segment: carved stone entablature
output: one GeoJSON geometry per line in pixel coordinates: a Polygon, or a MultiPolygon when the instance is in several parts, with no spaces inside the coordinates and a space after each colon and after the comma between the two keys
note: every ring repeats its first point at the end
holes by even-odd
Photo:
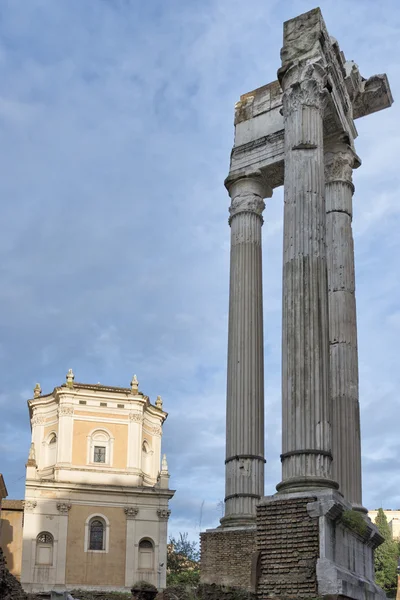
{"type": "Polygon", "coordinates": [[[37,502],[33,500],[34,501],[26,500],[28,501],[24,501],[24,511],[27,512],[33,512],[33,511],[37,505],[37,502]]]}
{"type": "Polygon", "coordinates": [[[71,504],[67,503],[57,503],[57,509],[60,513],[65,514],[67,514],[71,507],[71,504]]]}
{"type": "Polygon", "coordinates": [[[72,416],[74,413],[74,408],[71,406],[61,405],[58,410],[58,415],[61,416],[72,416]]]}
{"type": "Polygon", "coordinates": [[[134,422],[141,423],[143,422],[143,417],[141,413],[133,411],[132,411],[130,412],[129,413],[129,420],[134,422]]]}
{"type": "Polygon", "coordinates": [[[124,510],[127,519],[135,519],[138,514],[139,510],[137,507],[133,507],[129,506],[130,507],[125,507],[124,510]]]}
{"type": "Polygon", "coordinates": [[[171,511],[167,509],[157,509],[157,514],[160,520],[168,520],[169,517],[171,513],[171,511]]]}
{"type": "Polygon", "coordinates": [[[45,417],[40,415],[34,415],[31,422],[32,424],[32,426],[36,426],[43,425],[45,422],[45,417]]]}
{"type": "Polygon", "coordinates": [[[328,146],[325,151],[324,155],[325,171],[325,182],[329,183],[338,181],[342,181],[352,185],[352,173],[354,168],[358,168],[360,166],[361,162],[351,147],[344,144],[333,146],[328,146]]]}

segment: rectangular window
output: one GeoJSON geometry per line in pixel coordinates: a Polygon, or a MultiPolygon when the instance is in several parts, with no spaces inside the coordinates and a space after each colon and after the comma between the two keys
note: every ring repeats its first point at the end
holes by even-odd
{"type": "Polygon", "coordinates": [[[82,400],[79,400],[79,404],[84,405],[86,405],[86,401],[82,400]]]}
{"type": "Polygon", "coordinates": [[[122,409],[124,408],[124,404],[117,404],[118,409],[119,408],[123,408],[122,409]]]}
{"type": "Polygon", "coordinates": [[[96,446],[94,448],[94,462],[97,463],[105,463],[106,461],[106,447],[96,446]]]}
{"type": "Polygon", "coordinates": [[[107,405],[108,404],[104,402],[100,402],[100,406],[102,407],[106,407],[107,405]]]}

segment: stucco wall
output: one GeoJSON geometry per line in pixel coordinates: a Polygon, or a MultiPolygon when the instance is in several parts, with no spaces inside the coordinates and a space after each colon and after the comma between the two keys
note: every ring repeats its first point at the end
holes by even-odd
{"type": "Polygon", "coordinates": [[[73,505],[70,509],[68,527],[66,564],[66,586],[88,585],[124,587],[125,581],[126,522],[122,507],[101,507],[73,505]],[[85,532],[85,521],[93,514],[103,514],[109,521],[109,551],[105,553],[85,552],[84,544],[85,532]]]}
{"type": "Polygon", "coordinates": [[[128,425],[109,422],[105,424],[101,422],[74,420],[73,431],[73,444],[72,461],[75,466],[87,466],[87,436],[95,429],[104,429],[110,432],[114,438],[113,455],[113,467],[122,469],[127,467],[128,431],[128,425]]]}
{"type": "Polygon", "coordinates": [[[0,531],[0,547],[2,548],[4,556],[7,562],[7,569],[18,579],[20,580],[22,555],[22,535],[23,509],[11,509],[7,508],[8,501],[3,501],[3,507],[1,512],[0,531]]]}

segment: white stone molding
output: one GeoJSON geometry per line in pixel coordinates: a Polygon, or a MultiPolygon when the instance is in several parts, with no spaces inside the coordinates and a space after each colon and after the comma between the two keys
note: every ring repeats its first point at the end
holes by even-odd
{"type": "Polygon", "coordinates": [[[157,509],[157,514],[160,520],[168,520],[171,513],[171,510],[167,509],[157,509]]]}
{"type": "Polygon", "coordinates": [[[69,503],[57,503],[57,509],[60,513],[65,515],[67,516],[69,511],[71,508],[71,504],[69,503]]]}
{"type": "Polygon", "coordinates": [[[144,431],[154,436],[162,437],[162,427],[160,426],[154,425],[148,422],[144,421],[144,431]]]}
{"type": "Polygon", "coordinates": [[[126,516],[127,519],[135,519],[138,514],[139,510],[139,508],[130,506],[126,507],[124,507],[124,512],[126,516]]]}
{"type": "Polygon", "coordinates": [[[91,431],[87,437],[87,464],[97,466],[107,466],[112,467],[113,465],[114,443],[115,439],[109,430],[104,427],[97,427],[91,431]],[[95,463],[93,459],[94,447],[97,446],[105,447],[105,463],[95,463]]]}
{"type": "Polygon", "coordinates": [[[73,406],[61,405],[58,410],[58,415],[61,416],[72,416],[74,413],[74,408],[73,406]]]}
{"type": "Polygon", "coordinates": [[[24,511],[27,512],[33,512],[37,505],[37,502],[34,500],[25,500],[24,503],[24,511]]]}
{"type": "Polygon", "coordinates": [[[84,547],[84,552],[93,553],[109,553],[109,544],[110,524],[108,518],[104,514],[100,513],[93,513],[86,519],[85,524],[84,547]],[[103,521],[105,525],[105,529],[104,533],[105,537],[104,544],[105,550],[89,550],[90,532],[90,524],[92,520],[97,518],[103,521]]]}
{"type": "Polygon", "coordinates": [[[130,411],[129,414],[129,420],[138,423],[142,423],[143,421],[143,416],[141,412],[134,411],[130,411]]]}
{"type": "Polygon", "coordinates": [[[45,417],[40,415],[34,415],[31,421],[33,427],[43,425],[45,422],[45,417]]]}

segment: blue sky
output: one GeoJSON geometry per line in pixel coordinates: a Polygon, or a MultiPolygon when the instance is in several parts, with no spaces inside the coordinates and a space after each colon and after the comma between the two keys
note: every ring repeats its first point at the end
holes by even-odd
{"type": "MultiPolygon", "coordinates": [[[[135,372],[142,390],[153,399],[161,393],[169,417],[164,428],[163,447],[168,456],[172,487],[178,490],[171,506],[170,532],[188,531],[193,539],[201,529],[217,525],[224,492],[224,433],[229,257],[228,196],[223,185],[233,141],[233,108],[240,95],[277,78],[283,21],[316,6],[306,0],[168,0],[28,0],[3,0],[0,9],[0,193],[2,209],[0,315],[0,464],[11,498],[23,498],[25,463],[31,438],[26,403],[37,380],[46,393],[63,382],[68,368],[73,367],[77,381],[126,386],[135,372]]],[[[364,504],[368,507],[400,508],[399,366],[400,304],[399,108],[396,102],[390,109],[357,121],[356,149],[364,164],[355,173],[354,225],[357,277],[364,504]]],[[[356,60],[364,76],[387,72],[395,101],[400,95],[400,6],[395,0],[378,3],[367,0],[322,0],[320,4],[329,32],[337,38],[348,59],[356,60]]],[[[266,494],[280,481],[280,357],[282,238],[282,192],[280,188],[267,203],[263,232],[266,396],[266,494]]]]}

